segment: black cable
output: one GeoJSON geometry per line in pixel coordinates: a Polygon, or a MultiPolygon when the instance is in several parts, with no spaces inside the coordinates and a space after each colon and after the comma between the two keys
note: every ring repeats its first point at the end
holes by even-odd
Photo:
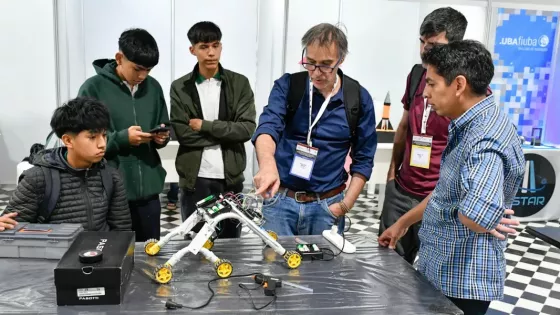
{"type": "MultiPolygon", "coordinates": [[[[212,283],[223,279],[223,278],[218,277],[209,281],[207,285],[209,290],[210,290],[211,294],[207,301],[203,304],[199,306],[193,307],[177,303],[170,299],[166,302],[165,307],[168,309],[172,309],[185,308],[194,310],[201,309],[209,305],[215,295],[215,293],[211,286],[212,283]]],[[[253,274],[237,275],[236,275],[228,277],[228,279],[235,278],[249,277],[257,275],[261,273],[251,273],[253,274]]]]}
{"type": "Polygon", "coordinates": [[[240,282],[239,287],[244,290],[247,291],[248,294],[253,307],[253,309],[258,311],[263,309],[267,307],[273,303],[277,301],[277,295],[275,294],[273,298],[266,304],[262,306],[258,307],[255,305],[253,297],[250,292],[258,289],[263,288],[263,284],[257,286],[253,288],[250,288],[241,283],[240,282]]]}

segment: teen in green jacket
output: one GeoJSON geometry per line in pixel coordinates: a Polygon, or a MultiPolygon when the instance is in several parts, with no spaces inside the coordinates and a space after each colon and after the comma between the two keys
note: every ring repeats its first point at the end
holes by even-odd
{"type": "MultiPolygon", "coordinates": [[[[219,63],[222,48],[221,39],[222,34],[218,26],[211,22],[198,22],[187,33],[191,45],[190,52],[197,57],[198,62],[192,72],[174,81],[171,87],[171,122],[180,145],[176,161],[176,168],[180,178],[182,219],[186,220],[196,209],[196,202],[211,194],[230,192],[238,193],[242,191],[244,179],[243,173],[246,167],[246,155],[244,143],[250,140],[256,126],[254,96],[248,80],[245,76],[225,69],[219,63]]],[[[236,220],[224,220],[219,231],[219,238],[240,237],[241,227],[236,220]]]]}
{"type": "Polygon", "coordinates": [[[107,136],[107,150],[105,156],[109,163],[119,169],[124,176],[131,215],[133,229],[136,233],[136,241],[145,241],[153,238],[159,240],[161,208],[159,196],[163,188],[166,173],[162,166],[157,149],[164,147],[169,141],[169,132],[150,133],[150,130],[163,125],[169,125],[169,117],[162,89],[157,80],[148,75],[151,70],[159,61],[159,53],[156,41],[148,32],[142,29],[131,29],[122,33],[119,39],[119,49],[114,60],[102,59],[92,62],[97,74],[90,78],[82,85],[79,92],[79,96],[91,96],[103,102],[110,109],[111,123],[107,136]]]}

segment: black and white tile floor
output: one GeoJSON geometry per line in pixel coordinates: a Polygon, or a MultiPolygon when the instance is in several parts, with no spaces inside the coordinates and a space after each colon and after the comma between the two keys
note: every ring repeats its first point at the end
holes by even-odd
{"type": "MultiPolygon", "coordinates": [[[[560,315],[560,249],[546,243],[527,233],[524,224],[517,228],[518,234],[509,238],[509,244],[506,251],[507,267],[507,276],[504,300],[492,302],[488,315],[505,314],[523,315],[528,314],[543,314],[560,315]]],[[[371,196],[361,195],[349,216],[351,221],[350,233],[367,234],[377,235],[378,231],[380,214],[377,195],[371,196]]],[[[180,210],[170,211],[164,208],[166,204],[165,195],[162,195],[162,211],[161,222],[162,236],[181,223],[180,210]]],[[[0,191],[0,211],[4,209],[14,188],[2,187],[0,191]]],[[[549,226],[560,227],[560,221],[549,222],[529,223],[530,226],[549,226]]],[[[244,229],[243,237],[251,237],[251,233],[246,229],[244,229]]]]}

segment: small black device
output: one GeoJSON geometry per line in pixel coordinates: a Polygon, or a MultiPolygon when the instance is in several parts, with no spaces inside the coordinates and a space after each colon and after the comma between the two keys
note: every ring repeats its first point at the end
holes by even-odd
{"type": "Polygon", "coordinates": [[[163,126],[159,126],[149,131],[148,133],[155,133],[166,132],[170,130],[171,129],[167,126],[161,127],[163,126]]]}
{"type": "Polygon", "coordinates": [[[262,285],[264,289],[264,292],[266,296],[275,296],[276,294],[276,288],[278,288],[282,287],[282,279],[262,274],[258,274],[253,277],[256,284],[262,285]]]}
{"type": "Polygon", "coordinates": [[[316,244],[309,244],[305,243],[307,244],[297,244],[296,250],[301,256],[303,260],[322,260],[323,258],[323,250],[316,244]]]}
{"type": "Polygon", "coordinates": [[[85,250],[80,252],[79,255],[79,261],[85,264],[90,264],[100,262],[103,258],[103,252],[99,250],[93,249],[89,249],[91,250],[85,250]]]}
{"type": "Polygon", "coordinates": [[[216,204],[211,207],[206,209],[207,214],[212,218],[216,217],[218,215],[223,213],[228,212],[231,210],[231,207],[227,204],[223,202],[217,202],[216,204]]]}

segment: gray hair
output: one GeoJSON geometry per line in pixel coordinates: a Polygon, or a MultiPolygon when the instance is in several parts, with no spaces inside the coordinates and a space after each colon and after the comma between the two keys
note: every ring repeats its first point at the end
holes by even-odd
{"type": "Polygon", "coordinates": [[[347,38],[345,34],[339,27],[329,23],[322,23],[314,26],[306,32],[302,38],[301,43],[304,48],[308,46],[313,44],[317,44],[322,47],[328,47],[333,41],[338,49],[338,53],[340,58],[345,58],[348,52],[348,43],[347,38]]]}

